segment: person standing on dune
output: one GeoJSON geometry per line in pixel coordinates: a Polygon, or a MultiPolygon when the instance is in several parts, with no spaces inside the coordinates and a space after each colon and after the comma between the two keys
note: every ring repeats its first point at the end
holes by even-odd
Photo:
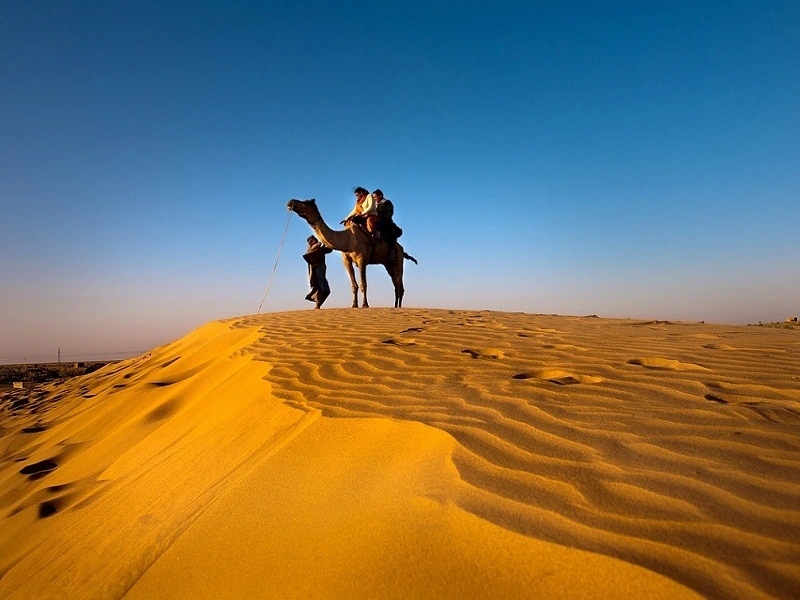
{"type": "Polygon", "coordinates": [[[308,264],[309,281],[311,290],[304,299],[315,303],[315,309],[319,309],[330,294],[330,290],[326,275],[326,262],[325,255],[332,252],[332,249],[327,247],[319,241],[316,237],[312,235],[307,238],[308,247],[303,257],[308,264]]]}

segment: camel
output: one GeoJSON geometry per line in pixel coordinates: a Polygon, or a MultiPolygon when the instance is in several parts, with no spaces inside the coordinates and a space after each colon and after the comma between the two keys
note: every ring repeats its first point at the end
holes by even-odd
{"type": "Polygon", "coordinates": [[[289,210],[296,213],[306,221],[325,245],[341,252],[344,265],[350,278],[353,297],[352,308],[358,308],[358,286],[354,272],[354,263],[358,266],[360,277],[360,286],[363,298],[362,308],[368,308],[366,268],[368,264],[383,264],[391,278],[395,293],[395,308],[401,308],[404,292],[403,277],[404,259],[409,259],[418,264],[415,258],[405,253],[403,247],[397,242],[392,260],[388,243],[382,240],[377,242],[372,241],[368,233],[361,227],[351,222],[346,230],[334,231],[325,223],[316,205],[315,199],[303,200],[292,199],[286,204],[289,210]]]}

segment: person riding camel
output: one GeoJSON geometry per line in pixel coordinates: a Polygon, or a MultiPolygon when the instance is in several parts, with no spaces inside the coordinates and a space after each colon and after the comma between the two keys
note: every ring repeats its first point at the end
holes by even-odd
{"type": "Polygon", "coordinates": [[[392,201],[384,197],[384,195],[381,189],[377,189],[371,192],[377,206],[376,211],[378,218],[378,229],[381,235],[381,239],[387,240],[390,250],[390,256],[392,256],[397,242],[397,238],[402,235],[402,229],[396,225],[393,220],[394,208],[392,201]]]}
{"type": "Polygon", "coordinates": [[[364,223],[373,240],[380,239],[380,233],[377,228],[378,224],[377,204],[372,196],[366,188],[358,187],[354,189],[356,200],[354,208],[346,218],[340,223],[344,225],[351,221],[364,223]]]}
{"type": "Polygon", "coordinates": [[[379,230],[383,231],[383,222],[391,222],[394,212],[394,208],[391,200],[385,198],[382,189],[377,189],[372,192],[373,199],[376,205],[376,212],[379,222],[379,230]]]}

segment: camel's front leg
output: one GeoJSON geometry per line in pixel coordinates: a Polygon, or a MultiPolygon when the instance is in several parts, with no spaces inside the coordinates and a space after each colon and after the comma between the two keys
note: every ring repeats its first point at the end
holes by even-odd
{"type": "Polygon", "coordinates": [[[358,285],[356,281],[352,259],[343,253],[342,256],[344,265],[350,279],[351,284],[351,288],[353,296],[352,308],[358,308],[358,285]]]}
{"type": "Polygon", "coordinates": [[[367,267],[367,263],[363,262],[362,264],[359,264],[361,286],[361,290],[363,297],[362,308],[368,308],[369,306],[367,298],[367,277],[366,273],[367,267]]]}

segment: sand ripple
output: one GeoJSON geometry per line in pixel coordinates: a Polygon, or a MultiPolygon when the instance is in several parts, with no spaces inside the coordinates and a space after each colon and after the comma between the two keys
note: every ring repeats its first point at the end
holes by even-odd
{"type": "Polygon", "coordinates": [[[248,350],[274,366],[267,377],[276,395],[292,405],[316,409],[330,417],[383,417],[420,422],[449,433],[458,443],[453,459],[463,483],[454,501],[475,514],[526,535],[613,556],[657,571],[706,595],[717,597],[789,596],[800,592],[800,430],[800,338],[792,332],[661,322],[625,321],[469,311],[374,309],[368,312],[335,311],[262,316],[243,319],[240,326],[261,326],[261,338],[248,350]]]}
{"type": "MultiPolygon", "coordinates": [[[[495,536],[497,553],[511,540],[521,552],[533,538],[616,559],[658,573],[705,596],[723,598],[800,597],[800,336],[791,330],[490,312],[416,309],[333,309],[248,316],[212,323],[171,344],[80,379],[33,392],[26,401],[0,402],[0,595],[24,597],[59,594],[120,598],[148,573],[165,572],[137,589],[145,598],[181,573],[169,548],[201,548],[217,523],[228,523],[238,536],[217,538],[245,556],[238,544],[261,535],[257,519],[240,526],[274,494],[273,534],[284,536],[287,549],[299,537],[313,550],[318,540],[310,533],[295,534],[276,514],[287,514],[339,532],[328,547],[351,552],[340,532],[353,531],[367,558],[380,540],[389,557],[392,534],[358,533],[365,524],[381,528],[378,506],[401,506],[409,536],[437,544],[437,570],[449,564],[445,542],[418,525],[436,514],[452,525],[465,510],[472,521],[460,529],[462,553],[486,522],[509,537],[495,536]],[[376,487],[380,499],[397,489],[399,501],[360,507],[371,517],[348,526],[338,521],[336,499],[362,506],[358,485],[377,467],[390,478],[376,487]],[[327,479],[340,487],[330,500],[314,500],[309,518],[293,503],[299,496],[272,489],[265,482],[293,488],[303,497],[326,492],[316,482],[313,461],[326,454],[325,436],[333,436],[327,479]],[[358,465],[359,473],[332,468],[343,460],[358,465]],[[191,528],[204,514],[213,526],[191,528]],[[403,484],[416,479],[423,496],[403,484]],[[278,455],[290,468],[271,462],[278,455]]],[[[253,577],[253,566],[244,559],[241,576],[253,577]]],[[[184,578],[191,585],[204,567],[184,578]]],[[[294,558],[281,557],[287,570],[294,558]]]]}

